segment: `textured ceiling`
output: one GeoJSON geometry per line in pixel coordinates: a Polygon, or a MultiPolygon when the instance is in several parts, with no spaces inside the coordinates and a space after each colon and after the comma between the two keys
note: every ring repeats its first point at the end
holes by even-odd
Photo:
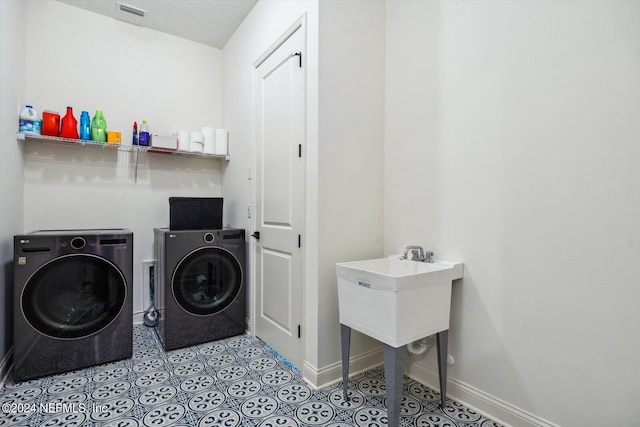
{"type": "Polygon", "coordinates": [[[56,0],[64,3],[106,16],[173,35],[217,48],[222,48],[258,0],[120,0],[120,2],[147,11],[147,15],[143,18],[120,11],[117,0],[56,0]]]}

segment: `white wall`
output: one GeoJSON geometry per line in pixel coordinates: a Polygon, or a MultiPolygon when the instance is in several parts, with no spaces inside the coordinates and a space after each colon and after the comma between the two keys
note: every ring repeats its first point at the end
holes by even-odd
{"type": "MultiPolygon", "coordinates": [[[[542,424],[544,420],[562,425],[637,425],[636,409],[640,384],[640,313],[637,307],[640,296],[640,168],[640,3],[623,1],[501,2],[486,1],[430,2],[387,1],[386,80],[385,248],[390,254],[411,243],[423,244],[441,258],[465,261],[465,278],[454,285],[449,350],[457,362],[449,370],[453,393],[491,410],[488,399],[507,412],[495,412],[516,425],[542,424]]],[[[434,353],[425,358],[411,358],[411,373],[424,380],[435,367],[434,353]]]]}
{"type": "MultiPolygon", "coordinates": [[[[222,54],[220,50],[148,29],[121,22],[54,1],[26,2],[26,68],[24,104],[32,103],[40,114],[46,109],[57,110],[64,116],[66,106],[72,106],[77,120],[82,110],[87,110],[93,118],[96,109],[103,110],[109,129],[122,131],[124,141],[130,143],[133,122],[146,119],[153,133],[169,134],[179,129],[194,131],[204,126],[221,126],[222,54]]],[[[47,145],[28,142],[25,146],[24,183],[24,231],[38,229],[127,227],[134,232],[134,312],[145,310],[148,301],[142,301],[142,261],[152,259],[153,228],[169,226],[169,196],[221,196],[222,161],[190,157],[141,154],[137,182],[134,182],[134,154],[112,150],[47,145]]]]}
{"type": "MultiPolygon", "coordinates": [[[[318,328],[321,332],[317,365],[322,371],[333,365],[333,374],[340,371],[340,352],[338,298],[335,263],[381,257],[384,252],[383,236],[384,218],[384,118],[385,50],[384,36],[385,6],[383,1],[370,1],[322,0],[320,6],[319,59],[318,202],[318,328]]],[[[352,335],[351,354],[356,358],[380,344],[354,331],[352,335]]],[[[330,374],[321,381],[333,380],[330,374]]]]}
{"type": "Polygon", "coordinates": [[[22,158],[20,148],[15,136],[18,124],[18,118],[24,95],[24,26],[20,24],[24,21],[24,4],[19,0],[0,1],[0,91],[1,95],[0,100],[0,285],[0,345],[0,376],[7,367],[4,359],[12,345],[13,311],[13,236],[22,232],[23,222],[23,187],[22,158]]]}

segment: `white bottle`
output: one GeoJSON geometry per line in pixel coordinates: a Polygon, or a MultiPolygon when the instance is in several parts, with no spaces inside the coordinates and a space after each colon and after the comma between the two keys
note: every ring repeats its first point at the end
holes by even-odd
{"type": "Polygon", "coordinates": [[[35,109],[30,105],[26,105],[26,108],[21,112],[19,122],[19,132],[24,133],[28,133],[41,134],[41,122],[35,109]]]}
{"type": "Polygon", "coordinates": [[[140,130],[138,142],[140,146],[149,146],[150,144],[150,140],[149,129],[146,120],[143,120],[141,126],[140,125],[140,130]]]}

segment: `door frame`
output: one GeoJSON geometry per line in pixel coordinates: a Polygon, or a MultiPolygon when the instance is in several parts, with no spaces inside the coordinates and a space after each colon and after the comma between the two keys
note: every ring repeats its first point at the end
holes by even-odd
{"type": "MultiPolygon", "coordinates": [[[[297,31],[301,31],[305,42],[303,57],[305,87],[304,100],[305,110],[307,109],[307,90],[308,78],[306,57],[308,49],[306,14],[303,14],[275,41],[253,62],[252,85],[252,124],[251,134],[252,148],[250,177],[251,181],[251,222],[252,232],[256,230],[256,183],[255,174],[257,162],[256,136],[257,108],[255,101],[255,92],[257,88],[257,71],[260,65],[297,31]]],[[[303,243],[301,249],[301,270],[302,280],[300,317],[302,333],[298,345],[298,351],[300,363],[299,367],[301,374],[305,363],[304,351],[305,345],[305,321],[306,317],[305,304],[307,291],[306,286],[306,258],[308,245],[303,237],[303,243]]],[[[249,332],[254,335],[256,330],[256,321],[258,313],[258,303],[256,299],[256,272],[255,268],[258,248],[256,240],[250,236],[249,252],[251,284],[250,291],[251,318],[249,324],[249,332]]],[[[305,111],[304,131],[302,163],[303,194],[301,207],[302,211],[302,219],[301,230],[306,233],[306,218],[307,192],[306,181],[307,165],[308,125],[307,121],[308,111],[305,111]]]]}

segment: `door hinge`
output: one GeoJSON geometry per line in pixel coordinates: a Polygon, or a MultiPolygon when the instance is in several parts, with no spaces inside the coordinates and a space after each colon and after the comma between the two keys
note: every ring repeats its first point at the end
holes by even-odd
{"type": "Polygon", "coordinates": [[[298,147],[299,148],[298,153],[300,159],[302,156],[302,146],[300,143],[298,147]]]}
{"type": "Polygon", "coordinates": [[[298,248],[301,248],[301,236],[299,233],[298,238],[298,248]]]}
{"type": "Polygon", "coordinates": [[[292,55],[293,56],[298,56],[299,60],[299,67],[302,68],[302,54],[301,52],[297,52],[292,55]]]}
{"type": "Polygon", "coordinates": [[[301,325],[298,325],[298,338],[301,338],[301,325]]]}

